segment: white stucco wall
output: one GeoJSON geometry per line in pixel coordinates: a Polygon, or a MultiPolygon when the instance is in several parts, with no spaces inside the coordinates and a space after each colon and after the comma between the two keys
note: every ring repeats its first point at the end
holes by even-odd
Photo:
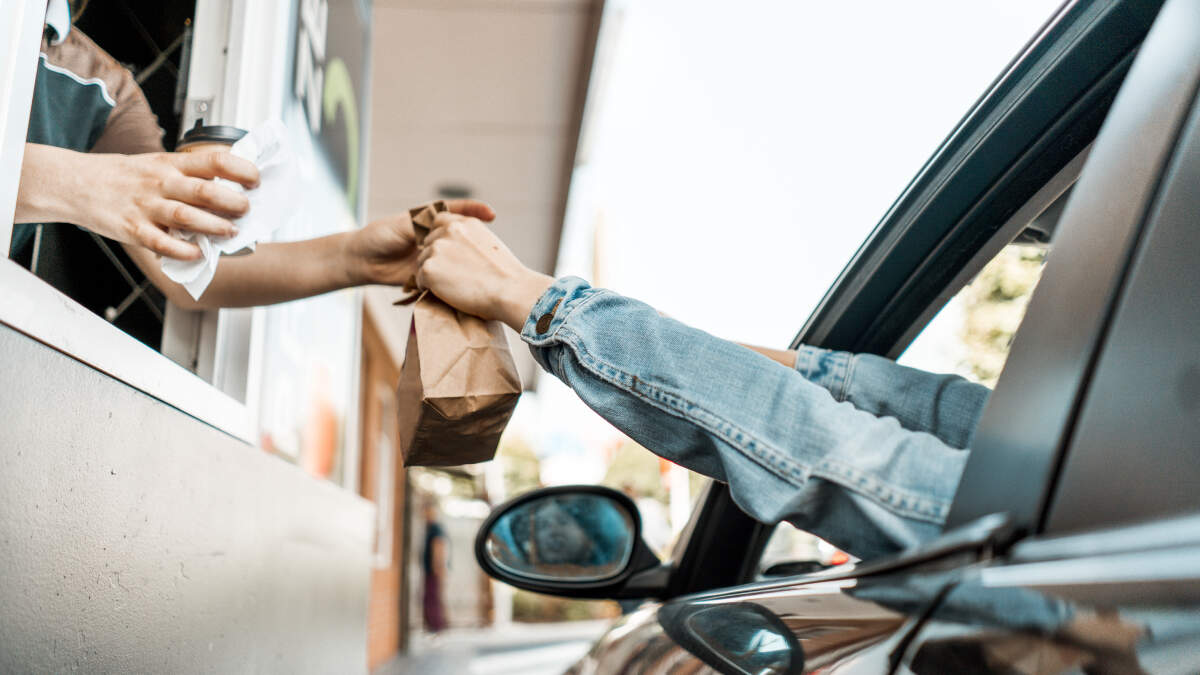
{"type": "Polygon", "coordinates": [[[0,672],[364,672],[366,667],[366,617],[373,507],[365,501],[215,429],[0,324],[0,590],[0,672]]]}

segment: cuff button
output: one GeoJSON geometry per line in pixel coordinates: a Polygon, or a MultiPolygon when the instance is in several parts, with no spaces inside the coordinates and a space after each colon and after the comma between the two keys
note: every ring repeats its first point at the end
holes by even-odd
{"type": "Polygon", "coordinates": [[[551,309],[539,318],[535,326],[537,333],[540,334],[546,333],[549,329],[556,312],[562,300],[558,299],[551,309]]]}

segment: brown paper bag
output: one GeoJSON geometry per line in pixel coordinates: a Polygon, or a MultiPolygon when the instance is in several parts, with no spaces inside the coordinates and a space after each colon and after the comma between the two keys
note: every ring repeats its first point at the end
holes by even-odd
{"type": "MultiPolygon", "coordinates": [[[[458,312],[425,291],[415,298],[406,351],[398,388],[401,449],[404,466],[445,466],[482,462],[494,458],[499,439],[511,415],[521,391],[521,383],[501,324],[458,312]]],[[[440,202],[411,211],[418,242],[422,241],[435,214],[446,207],[440,202]]]]}

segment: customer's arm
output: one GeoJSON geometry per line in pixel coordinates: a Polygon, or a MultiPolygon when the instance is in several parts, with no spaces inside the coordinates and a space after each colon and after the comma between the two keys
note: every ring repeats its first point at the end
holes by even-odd
{"type": "Polygon", "coordinates": [[[808,379],[828,390],[836,400],[849,402],[860,409],[875,415],[895,417],[905,429],[928,432],[955,448],[966,449],[970,447],[978,424],[991,393],[990,389],[956,375],[933,373],[900,365],[889,359],[870,354],[858,354],[801,346],[797,353],[794,369],[808,379]]]}
{"type": "Polygon", "coordinates": [[[863,558],[898,550],[938,535],[968,455],[928,434],[904,430],[894,418],[878,417],[834,400],[826,390],[746,349],[664,317],[649,306],[573,278],[555,280],[524,268],[488,230],[474,221],[442,215],[421,256],[417,282],[462,311],[503,321],[519,331],[541,365],[568,384],[594,410],[658,455],[729,484],[732,497],[748,514],[765,523],[786,519],[863,558]]]}
{"type": "Polygon", "coordinates": [[[895,417],[905,429],[931,433],[951,446],[964,449],[969,447],[991,391],[985,386],[970,382],[957,375],[938,374],[899,365],[892,360],[873,355],[822,349],[805,345],[796,350],[778,350],[748,345],[743,345],[799,373],[829,391],[836,400],[849,402],[861,410],[879,416],[895,417]]]}
{"type": "Polygon", "coordinates": [[[772,360],[788,368],[795,368],[797,352],[794,350],[783,350],[764,347],[743,343],[738,343],[743,346],[772,360]]]}
{"type": "MultiPolygon", "coordinates": [[[[166,277],[156,256],[144,249],[127,245],[126,251],[144,273],[175,304],[187,309],[260,306],[304,298],[344,288],[368,284],[402,285],[412,279],[416,268],[416,244],[408,213],[375,220],[361,229],[301,241],[259,244],[253,254],[222,258],[212,281],[198,301],[194,300],[183,287],[166,277]]],[[[491,221],[495,214],[489,206],[479,201],[463,199],[446,201],[448,208],[453,212],[491,221]]]]}

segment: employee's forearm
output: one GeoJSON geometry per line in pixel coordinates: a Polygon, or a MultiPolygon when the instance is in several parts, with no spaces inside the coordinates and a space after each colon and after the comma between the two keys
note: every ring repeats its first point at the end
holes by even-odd
{"type": "Polygon", "coordinates": [[[346,232],[302,241],[260,244],[254,254],[223,258],[212,282],[200,299],[201,304],[211,307],[243,307],[273,304],[326,293],[363,283],[346,250],[346,245],[352,233],[346,232]]]}
{"type": "Polygon", "coordinates": [[[347,232],[303,241],[259,244],[254,254],[222,258],[212,281],[199,300],[193,300],[183,287],[167,278],[162,272],[159,259],[144,249],[125,248],[142,269],[173,303],[187,309],[203,309],[223,307],[247,307],[273,304],[308,297],[365,283],[362,271],[346,250],[351,233],[347,232]]]}
{"type": "Polygon", "coordinates": [[[84,191],[76,183],[80,178],[80,172],[74,164],[86,155],[74,151],[40,144],[27,143],[25,145],[13,222],[21,223],[64,222],[80,224],[79,203],[84,191]]]}

